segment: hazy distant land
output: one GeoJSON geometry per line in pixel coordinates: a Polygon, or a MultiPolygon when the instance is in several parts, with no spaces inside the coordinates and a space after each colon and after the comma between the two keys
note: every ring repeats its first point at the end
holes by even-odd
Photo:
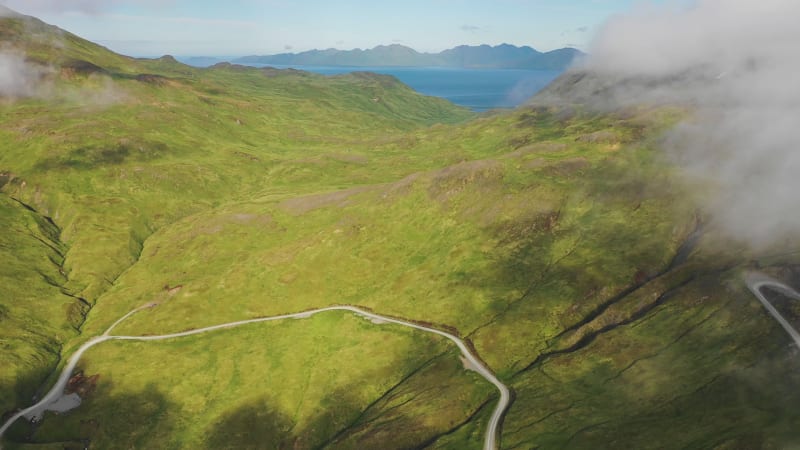
{"type": "Polygon", "coordinates": [[[190,57],[183,60],[189,64],[199,66],[209,66],[219,62],[228,61],[241,64],[265,64],[315,66],[354,66],[433,67],[506,69],[563,70],[570,66],[575,59],[585,55],[575,48],[563,48],[546,52],[540,52],[528,46],[517,47],[511,44],[470,46],[463,45],[437,53],[422,53],[402,45],[394,44],[377,46],[371,49],[340,50],[336,49],[314,50],[297,53],[286,53],[271,55],[253,55],[230,59],[207,57],[190,57]]]}

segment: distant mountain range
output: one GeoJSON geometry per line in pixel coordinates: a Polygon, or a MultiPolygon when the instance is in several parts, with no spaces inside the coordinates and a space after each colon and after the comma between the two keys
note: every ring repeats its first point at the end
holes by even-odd
{"type": "Polygon", "coordinates": [[[528,46],[519,47],[507,44],[492,46],[487,45],[473,46],[463,45],[437,53],[422,53],[405,46],[396,44],[368,49],[341,50],[332,49],[259,56],[247,56],[235,59],[231,62],[242,64],[305,65],[314,66],[387,66],[482,68],[513,69],[541,69],[564,70],[577,58],[584,54],[575,48],[564,48],[546,52],[540,52],[528,46]]]}

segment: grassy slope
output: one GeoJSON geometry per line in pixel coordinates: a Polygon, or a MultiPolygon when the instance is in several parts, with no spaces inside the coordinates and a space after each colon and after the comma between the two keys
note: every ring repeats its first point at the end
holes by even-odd
{"type": "MultiPolygon", "coordinates": [[[[439,99],[419,96],[395,80],[366,74],[327,80],[323,77],[227,68],[200,72],[166,58],[150,61],[123,57],[30,18],[3,18],[0,29],[5,44],[25,53],[30,64],[43,66],[40,95],[27,100],[3,101],[0,152],[4,209],[4,236],[3,299],[2,411],[25,403],[46,372],[56,363],[60,345],[83,320],[74,313],[80,313],[84,302],[93,303],[138,256],[146,236],[176,219],[234,199],[269,190],[270,172],[304,164],[298,161],[328,152],[345,161],[350,145],[438,121],[460,121],[472,115],[439,99]],[[32,240],[32,220],[46,224],[40,227],[41,243],[32,240]],[[10,198],[24,202],[31,211],[25,210],[10,198]],[[61,291],[86,299],[62,297],[61,291]],[[54,249],[49,256],[46,243],[54,249]]],[[[329,188],[329,183],[354,183],[340,175],[329,180],[308,179],[306,183],[292,183],[300,192],[329,188]]]]}
{"type": "MultiPolygon", "coordinates": [[[[109,69],[106,74],[63,73],[55,80],[61,92],[104,92],[95,102],[66,95],[5,105],[0,168],[16,176],[2,191],[31,205],[40,215],[17,207],[10,221],[54,219],[67,250],[61,287],[95,303],[81,334],[67,345],[65,353],[133,308],[156,299],[161,305],[132,317],[118,331],[136,334],[164,332],[333,304],[355,303],[384,313],[456,327],[517,394],[504,426],[503,448],[621,446],[758,448],[793,443],[795,363],[784,337],[742,287],[737,273],[746,257],[706,237],[686,262],[670,264],[698,221],[689,197],[653,149],[659,130],[676,119],[676,112],[643,110],[600,116],[576,112],[529,109],[474,120],[459,126],[425,124],[462,120],[468,115],[437,100],[420,98],[388,78],[363,75],[326,79],[315,75],[224,67],[201,72],[167,60],[137,61],[111,55],[80,41],[81,58],[109,69]],[[165,77],[136,77],[136,73],[159,73],[165,77]]],[[[368,325],[348,315],[335,315],[159,344],[105,344],[91,352],[83,367],[87,374],[100,374],[98,388],[77,412],[49,418],[33,437],[38,443],[88,438],[99,446],[192,447],[258,446],[268,441],[307,448],[327,442],[337,447],[430,445],[441,449],[478,447],[495,393],[474,375],[463,371],[449,346],[416,332],[368,325]],[[246,433],[267,424],[262,435],[246,433]]],[[[45,330],[65,326],[62,318],[19,312],[45,330]]],[[[46,254],[48,250],[35,243],[18,247],[17,254],[46,254]]],[[[32,360],[30,349],[17,353],[32,360]]],[[[16,440],[27,432],[18,426],[16,440]]]]}
{"type": "Polygon", "coordinates": [[[280,442],[282,446],[315,447],[331,440],[356,448],[375,447],[376,436],[335,437],[339,430],[376,420],[370,416],[389,408],[373,401],[406,402],[409,395],[399,390],[384,396],[385,392],[404,380],[425,379],[427,388],[440,393],[456,392],[459,396],[437,396],[415,417],[403,417],[408,423],[407,434],[392,437],[400,444],[412,445],[420,438],[453,425],[451,420],[462,420],[483,401],[491,386],[478,382],[479,376],[463,370],[451,347],[439,339],[394,326],[376,327],[367,321],[345,313],[331,313],[308,319],[258,325],[156,345],[144,343],[111,343],[91,350],[81,368],[88,374],[102,374],[97,390],[82,408],[87,414],[71,414],[63,419],[47,421],[36,435],[67,440],[84,435],[92,436],[92,444],[105,449],[127,441],[141,448],[264,448],[280,442]],[[130,418],[134,424],[120,423],[112,418],[120,414],[130,418]],[[168,361],[168,365],[144,364],[140,361],[168,361]]]}
{"type": "MultiPolygon", "coordinates": [[[[120,330],[129,333],[157,333],[338,303],[357,303],[387,313],[454,326],[471,338],[480,354],[517,391],[517,399],[507,419],[504,439],[509,446],[559,446],[577,441],[593,447],[614,440],[648,445],[637,436],[653,433],[653,423],[670,424],[656,443],[675,438],[675,445],[704,445],[721,441],[766,443],[772,438],[756,430],[776,425],[774,419],[793,398],[784,394],[792,384],[793,361],[786,356],[785,339],[737,282],[736,260],[714,254],[715,246],[701,247],[689,261],[647,282],[664,271],[695,224],[693,211],[647,145],[633,144],[639,126],[622,119],[575,118],[563,123],[551,123],[548,114],[521,112],[465,125],[459,130],[464,148],[479,149],[486,133],[472,133],[473,128],[490,129],[490,124],[525,124],[524,136],[485,147],[482,159],[412,175],[395,182],[331,193],[289,198],[273,196],[230,204],[183,219],[148,238],[140,260],[101,299],[85,326],[89,335],[99,332],[124,312],[153,299],[163,304],[131,319],[120,330]],[[628,146],[612,141],[575,144],[611,128],[628,146]],[[712,418],[690,433],[672,436],[702,416],[712,418]],[[754,373],[776,372],[779,379],[764,387],[754,373]],[[617,293],[639,285],[643,286],[611,303],[617,293]],[[181,285],[173,296],[164,288],[181,285]],[[729,414],[737,415],[736,427],[731,427],[729,414]],[[661,295],[679,285],[670,298],[661,295]],[[556,352],[537,363],[538,355],[556,352]],[[686,418],[675,412],[691,410],[686,418]],[[723,394],[733,388],[737,396],[723,394]]],[[[474,420],[463,425],[453,417],[453,431],[433,443],[449,449],[479,443],[484,412],[462,404],[450,411],[474,411],[474,420]]],[[[453,129],[428,130],[426,142],[446,141],[453,129]]],[[[405,418],[427,410],[424,402],[419,400],[406,404],[405,418]]],[[[408,384],[407,389],[428,392],[432,386],[408,384]]],[[[393,436],[405,434],[400,425],[383,432],[393,436]]],[[[431,432],[417,442],[427,442],[440,433],[431,432]]]]}
{"type": "Polygon", "coordinates": [[[58,230],[53,224],[5,196],[0,196],[0,229],[4,230],[0,237],[0,284],[3,288],[3,297],[8,300],[0,303],[0,345],[3,357],[0,367],[0,410],[7,411],[15,405],[27,403],[41,381],[53,367],[63,342],[75,336],[75,329],[82,321],[83,306],[58,286],[63,279],[60,269],[65,248],[58,238],[58,230]]]}

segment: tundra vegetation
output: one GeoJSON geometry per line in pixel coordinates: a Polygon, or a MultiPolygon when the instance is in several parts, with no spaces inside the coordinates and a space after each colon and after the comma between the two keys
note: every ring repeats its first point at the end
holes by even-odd
{"type": "MultiPolygon", "coordinates": [[[[664,130],[692,112],[679,107],[643,106],[598,113],[578,105],[529,106],[479,116],[439,99],[421,96],[391,77],[362,73],[328,78],[303,72],[222,65],[197,70],[165,57],[151,61],[124,57],[26,16],[0,18],[0,40],[36,83],[0,101],[0,350],[0,413],[24,407],[51,382],[68,355],[126,313],[149,302],[158,304],[123,321],[114,334],[159,334],[346,303],[456,331],[516,395],[502,425],[501,448],[589,448],[608,447],[777,448],[798,444],[800,362],[785,333],[765,314],[741,281],[742,271],[754,265],[792,281],[798,257],[792,246],[753,252],[718,233],[690,187],[658,150],[664,130]]],[[[451,343],[431,335],[332,311],[309,319],[259,324],[163,342],[106,342],[87,352],[70,387],[84,397],[82,406],[65,414],[48,414],[37,427],[20,420],[5,438],[3,448],[242,448],[479,448],[498,392],[478,375],[465,369],[451,343]]]]}

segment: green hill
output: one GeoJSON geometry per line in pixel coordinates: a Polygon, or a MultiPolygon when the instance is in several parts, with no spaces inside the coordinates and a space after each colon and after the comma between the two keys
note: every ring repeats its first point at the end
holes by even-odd
{"type": "MultiPolygon", "coordinates": [[[[24,63],[42,75],[27,98],[6,98],[2,103],[0,166],[9,233],[3,236],[16,246],[8,248],[7,262],[29,258],[38,265],[4,265],[3,274],[11,290],[33,296],[21,272],[42,273],[36,289],[52,291],[54,311],[37,318],[40,308],[13,294],[6,298],[9,304],[26,303],[25,310],[10,316],[12,321],[4,324],[4,331],[16,335],[21,320],[31,329],[6,341],[13,348],[31,345],[30,332],[49,342],[33,350],[3,352],[3,384],[23,383],[29,390],[41,381],[41,372],[57,362],[58,346],[73,336],[68,332],[54,333],[52,327],[78,328],[82,320],[73,313],[92,303],[138,258],[142,243],[151,233],[177,218],[268,189],[274,173],[297,170],[293,178],[306,180],[306,191],[359,182],[334,173],[321,180],[305,168],[316,156],[330,154],[344,161],[361,158],[349,149],[359,143],[383,139],[386,134],[439,122],[462,121],[473,114],[439,99],[421,96],[391,77],[359,73],[330,79],[306,73],[263,71],[228,65],[200,72],[166,57],[156,60],[136,60],[118,55],[28,16],[0,18],[0,35],[4,36],[6,53],[25,55],[24,63]],[[34,233],[43,241],[20,245],[20,238],[34,233]],[[24,224],[34,220],[46,224],[43,231],[24,224]],[[26,380],[28,372],[36,374],[36,383],[26,380]]],[[[10,410],[14,398],[3,394],[2,410],[10,410]]]]}
{"type": "MultiPolygon", "coordinates": [[[[226,64],[202,70],[181,65],[169,57],[149,61],[123,57],[31,18],[0,18],[0,35],[9,51],[42,74],[29,92],[0,99],[0,281],[0,412],[24,407],[76,348],[137,307],[157,303],[122,322],[113,332],[141,337],[346,303],[453,331],[466,340],[515,395],[502,427],[501,448],[782,448],[796,443],[798,361],[785,336],[744,288],[740,274],[752,264],[790,277],[797,258],[793,248],[757,255],[719,237],[686,184],[657,151],[662,132],[690,112],[678,107],[632,108],[600,114],[579,106],[530,106],[480,118],[443,100],[421,96],[391,77],[362,73],[330,78],[298,71],[262,70],[226,64]]],[[[308,319],[266,323],[161,342],[105,342],[86,352],[71,388],[83,396],[83,405],[65,414],[49,414],[35,428],[20,420],[6,437],[3,448],[265,448],[479,448],[498,393],[481,377],[465,368],[452,344],[427,334],[334,311],[308,319]]]]}

